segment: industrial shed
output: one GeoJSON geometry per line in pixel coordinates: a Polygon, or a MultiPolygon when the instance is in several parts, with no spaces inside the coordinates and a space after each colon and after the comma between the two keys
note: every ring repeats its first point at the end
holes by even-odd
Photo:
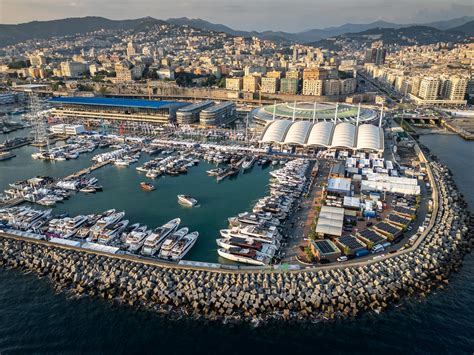
{"type": "Polygon", "coordinates": [[[344,209],[342,208],[327,206],[322,206],[319,216],[318,221],[316,228],[316,233],[321,234],[335,236],[341,236],[342,232],[344,216],[344,209]]]}

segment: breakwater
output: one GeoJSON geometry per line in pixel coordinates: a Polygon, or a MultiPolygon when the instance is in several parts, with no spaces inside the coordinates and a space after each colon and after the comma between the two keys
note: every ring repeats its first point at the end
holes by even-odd
{"type": "Polygon", "coordinates": [[[213,319],[228,317],[243,320],[262,318],[330,319],[353,316],[371,310],[378,312],[408,296],[423,296],[433,289],[445,285],[450,274],[461,266],[463,257],[472,247],[472,221],[462,197],[457,191],[449,171],[434,161],[431,165],[432,182],[437,181],[436,200],[436,210],[429,228],[413,247],[393,255],[388,255],[376,261],[355,262],[347,265],[328,265],[324,267],[294,271],[272,270],[267,269],[238,271],[174,267],[120,258],[63,247],[2,235],[0,239],[0,266],[18,268],[49,277],[56,289],[80,295],[97,296],[135,306],[147,308],[168,314],[184,314],[213,319]]]}

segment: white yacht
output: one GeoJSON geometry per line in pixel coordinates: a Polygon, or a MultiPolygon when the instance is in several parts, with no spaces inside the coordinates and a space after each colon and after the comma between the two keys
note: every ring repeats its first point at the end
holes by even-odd
{"type": "Polygon", "coordinates": [[[145,225],[145,228],[139,228],[133,231],[128,234],[125,240],[125,244],[128,246],[128,250],[131,252],[136,252],[142,247],[145,240],[151,233],[151,231],[148,231],[145,225]]]}
{"type": "Polygon", "coordinates": [[[126,228],[129,223],[128,219],[116,223],[112,223],[103,228],[98,237],[98,243],[103,244],[107,244],[109,243],[118,237],[121,232],[126,228]]]}
{"type": "Polygon", "coordinates": [[[190,196],[186,195],[177,195],[178,201],[181,205],[192,207],[194,207],[198,202],[198,201],[190,196]]]}
{"type": "Polygon", "coordinates": [[[238,247],[234,247],[229,249],[218,249],[218,254],[225,259],[242,263],[259,266],[264,266],[269,264],[272,259],[268,256],[253,249],[245,249],[238,247]]]}
{"type": "Polygon", "coordinates": [[[95,241],[104,228],[111,224],[117,223],[119,221],[124,217],[125,213],[124,212],[121,212],[117,213],[113,213],[103,217],[97,221],[97,223],[90,229],[90,233],[88,238],[86,239],[89,241],[95,241]]]}
{"type": "Polygon", "coordinates": [[[168,222],[162,226],[155,229],[144,241],[142,249],[141,254],[147,256],[151,256],[155,254],[159,249],[163,241],[167,236],[175,231],[178,227],[181,222],[181,218],[177,218],[168,222]]]}
{"type": "Polygon", "coordinates": [[[158,257],[163,259],[167,259],[171,258],[171,252],[172,250],[179,241],[187,234],[189,230],[187,227],[183,227],[165,239],[161,247],[158,257]]]}
{"type": "Polygon", "coordinates": [[[270,257],[273,257],[278,247],[276,244],[269,244],[257,241],[251,238],[237,237],[230,237],[228,238],[222,238],[216,239],[217,245],[222,248],[228,250],[233,248],[238,247],[246,249],[253,249],[262,253],[270,257]]]}
{"type": "Polygon", "coordinates": [[[172,248],[171,253],[171,260],[176,261],[180,261],[190,250],[194,245],[198,238],[199,234],[197,231],[191,233],[186,235],[178,241],[176,245],[172,248]]]}

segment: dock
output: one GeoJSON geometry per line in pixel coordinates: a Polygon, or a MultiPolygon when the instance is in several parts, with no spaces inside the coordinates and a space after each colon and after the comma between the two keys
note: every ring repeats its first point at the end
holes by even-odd
{"type": "Polygon", "coordinates": [[[111,163],[111,161],[106,161],[104,162],[100,162],[93,165],[87,168],[85,168],[77,172],[63,178],[63,180],[67,180],[76,179],[83,176],[88,174],[107,165],[111,163]]]}

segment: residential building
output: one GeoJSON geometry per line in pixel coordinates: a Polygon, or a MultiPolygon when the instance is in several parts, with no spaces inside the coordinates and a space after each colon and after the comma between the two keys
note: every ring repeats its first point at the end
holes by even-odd
{"type": "Polygon", "coordinates": [[[243,79],[239,77],[235,78],[226,78],[226,88],[227,90],[238,91],[242,90],[243,86],[243,79]]]}
{"type": "Polygon", "coordinates": [[[269,93],[273,94],[280,90],[280,79],[272,77],[263,77],[265,78],[261,78],[261,92],[264,93],[269,93]]]}
{"type": "Polygon", "coordinates": [[[66,77],[73,77],[71,78],[79,77],[87,73],[88,68],[86,64],[78,62],[67,61],[65,62],[61,62],[60,66],[62,75],[66,77]]]}
{"type": "Polygon", "coordinates": [[[302,94],[305,95],[318,96],[322,96],[323,94],[323,85],[324,81],[323,80],[311,79],[307,79],[303,80],[303,85],[302,94]]]}
{"type": "Polygon", "coordinates": [[[280,82],[280,93],[289,94],[296,94],[298,93],[298,89],[299,81],[297,78],[282,78],[280,82]]]}
{"type": "Polygon", "coordinates": [[[254,93],[258,91],[260,86],[261,78],[261,77],[253,75],[245,75],[243,79],[243,91],[248,92],[254,93]]]}

